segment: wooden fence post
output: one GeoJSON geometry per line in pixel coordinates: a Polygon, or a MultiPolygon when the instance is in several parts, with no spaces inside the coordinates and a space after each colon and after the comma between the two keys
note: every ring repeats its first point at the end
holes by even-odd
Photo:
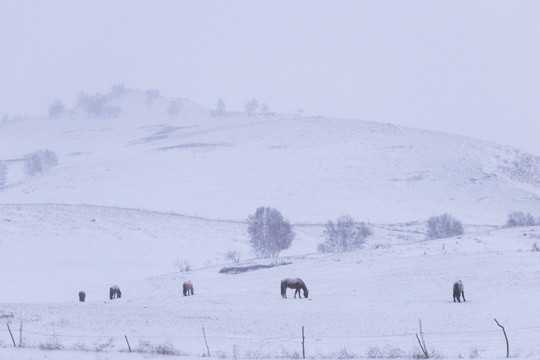
{"type": "Polygon", "coordinates": [[[210,352],[207,341],[205,333],[205,331],[204,326],[202,329],[205,342],[205,343],[207,350],[208,357],[210,357],[210,352]]]}
{"type": "Polygon", "coordinates": [[[127,343],[129,352],[131,352],[132,351],[127,337],[125,334],[125,339],[127,343]]]}
{"type": "Polygon", "coordinates": [[[304,326],[302,326],[302,349],[303,359],[305,359],[305,339],[304,330],[304,326]]]}
{"type": "Polygon", "coordinates": [[[495,318],[494,320],[498,326],[502,328],[503,333],[505,337],[506,343],[506,348],[507,352],[506,357],[509,358],[509,344],[508,340],[507,335],[503,326],[499,324],[497,320],[495,318]]]}
{"type": "Polygon", "coordinates": [[[22,338],[23,326],[23,322],[21,318],[20,324],[19,339],[19,347],[22,347],[22,338]]]}
{"type": "Polygon", "coordinates": [[[9,324],[7,324],[7,327],[11,337],[13,344],[14,347],[16,347],[16,344],[11,330],[9,324]]]}
{"type": "Polygon", "coordinates": [[[420,338],[417,333],[416,336],[416,337],[423,353],[424,353],[425,358],[427,359],[429,358],[429,354],[427,350],[427,347],[425,343],[424,334],[422,327],[421,319],[419,319],[419,326],[420,338]]]}

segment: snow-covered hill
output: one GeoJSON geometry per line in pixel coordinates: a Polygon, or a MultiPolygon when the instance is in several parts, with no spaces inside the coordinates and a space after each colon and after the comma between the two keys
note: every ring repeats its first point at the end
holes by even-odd
{"type": "Polygon", "coordinates": [[[259,206],[275,206],[292,222],[323,222],[347,214],[361,221],[386,222],[415,221],[448,212],[465,223],[503,224],[508,213],[514,211],[535,211],[540,208],[540,159],[517,149],[468,138],[364,121],[321,118],[304,118],[296,116],[229,113],[223,116],[212,116],[212,112],[188,101],[151,97],[143,92],[132,91],[111,97],[110,104],[122,109],[118,118],[95,118],[78,109],[56,118],[43,117],[0,123],[0,160],[8,161],[8,182],[0,191],[1,203],[62,203],[103,205],[150,209],[214,218],[243,220],[259,206]],[[27,178],[22,171],[22,156],[40,149],[47,149],[57,153],[59,165],[43,175],[27,178]],[[177,112],[173,116],[168,113],[173,103],[177,112]]]}

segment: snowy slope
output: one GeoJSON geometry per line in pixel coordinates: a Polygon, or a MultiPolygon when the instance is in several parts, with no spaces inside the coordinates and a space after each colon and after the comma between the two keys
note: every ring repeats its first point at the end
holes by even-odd
{"type": "Polygon", "coordinates": [[[293,222],[324,222],[344,214],[366,221],[381,222],[397,222],[424,220],[433,215],[449,212],[464,222],[483,224],[503,224],[510,211],[536,211],[540,206],[539,158],[515,149],[473,139],[364,121],[321,118],[302,118],[284,115],[255,115],[231,114],[215,117],[195,104],[182,99],[179,113],[171,117],[166,110],[172,99],[158,98],[148,106],[143,93],[130,92],[112,101],[123,109],[119,118],[98,119],[77,111],[58,118],[38,118],[0,123],[0,160],[9,160],[8,184],[0,190],[2,203],[65,203],[106,205],[168,211],[211,218],[244,219],[259,206],[274,206],[293,222]],[[40,176],[28,178],[21,173],[22,162],[16,160],[37,149],[49,149],[58,155],[59,166],[40,176]]]}
{"type": "MultiPolygon", "coordinates": [[[[231,248],[243,250],[245,260],[239,266],[270,261],[251,259],[241,224],[184,218],[176,215],[134,210],[79,206],[30,205],[0,207],[3,257],[0,270],[10,277],[3,277],[0,316],[15,329],[23,322],[23,342],[28,349],[58,342],[66,349],[92,349],[110,343],[104,350],[108,357],[128,349],[123,335],[128,337],[133,347],[145,352],[148,346],[168,344],[187,356],[199,357],[206,352],[201,330],[204,326],[213,356],[232,358],[296,357],[300,350],[301,327],[305,325],[307,354],[310,358],[337,357],[344,351],[359,357],[378,350],[387,355],[398,351],[405,359],[418,352],[415,335],[421,318],[428,347],[444,357],[452,359],[478,352],[481,358],[503,358],[505,353],[502,335],[492,318],[504,324],[511,337],[512,355],[527,357],[540,355],[536,339],[540,325],[540,316],[536,310],[540,275],[538,264],[540,252],[532,251],[534,243],[540,243],[540,228],[501,229],[469,226],[464,237],[424,241],[422,223],[374,226],[374,234],[362,251],[346,254],[317,254],[310,250],[317,244],[320,229],[312,226],[295,226],[300,241],[280,260],[286,264],[234,275],[218,273],[221,268],[234,265],[219,255],[231,248]],[[282,299],[279,293],[280,278],[301,276],[310,288],[310,299],[282,299]],[[463,279],[467,303],[452,303],[451,286],[456,279],[463,279]],[[171,260],[178,254],[185,255],[194,265],[191,272],[179,272],[171,260]],[[118,284],[124,293],[121,300],[108,301],[108,286],[118,284]],[[181,284],[187,278],[195,284],[195,296],[182,297],[181,284]],[[77,303],[78,290],[86,290],[87,302],[77,303]]],[[[9,334],[0,332],[0,339],[6,347],[11,344],[9,334]]],[[[45,356],[63,356],[45,352],[45,356]]]]}

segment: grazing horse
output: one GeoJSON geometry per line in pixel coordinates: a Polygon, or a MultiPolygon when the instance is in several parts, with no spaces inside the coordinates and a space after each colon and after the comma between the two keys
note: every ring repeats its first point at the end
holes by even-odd
{"type": "Polygon", "coordinates": [[[194,295],[194,292],[193,285],[190,280],[183,282],[183,295],[186,296],[190,295],[194,295]]]}
{"type": "Polygon", "coordinates": [[[110,298],[111,300],[115,298],[121,298],[121,292],[118,286],[116,285],[115,285],[110,288],[110,298]]]}
{"type": "Polygon", "coordinates": [[[287,298],[286,293],[287,288],[295,289],[294,298],[296,298],[297,293],[301,299],[302,297],[299,291],[302,289],[304,293],[304,297],[307,298],[309,293],[308,289],[305,284],[301,279],[297,278],[294,279],[288,278],[281,280],[281,294],[283,298],[287,298]]]}
{"type": "Polygon", "coordinates": [[[464,288],[463,284],[461,280],[459,280],[453,284],[453,298],[454,302],[456,302],[456,298],[458,302],[462,302],[460,300],[460,296],[462,296],[464,301],[466,301],[464,294],[464,288]]]}
{"type": "Polygon", "coordinates": [[[81,302],[85,302],[85,297],[86,295],[84,291],[80,291],[78,295],[79,295],[79,301],[81,302]]]}

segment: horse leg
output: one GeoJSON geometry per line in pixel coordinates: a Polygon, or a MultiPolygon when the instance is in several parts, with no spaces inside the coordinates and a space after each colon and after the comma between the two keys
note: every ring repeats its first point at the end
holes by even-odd
{"type": "Polygon", "coordinates": [[[466,302],[466,300],[464,295],[464,291],[463,290],[462,295],[464,302],[466,302]]]}

